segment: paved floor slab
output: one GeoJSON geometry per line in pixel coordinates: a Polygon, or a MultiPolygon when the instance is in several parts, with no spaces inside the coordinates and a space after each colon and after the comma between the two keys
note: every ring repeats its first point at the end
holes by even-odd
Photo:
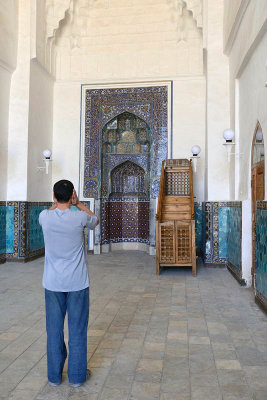
{"type": "Polygon", "coordinates": [[[225,268],[206,268],[198,259],[198,275],[193,277],[189,268],[166,268],[159,277],[155,273],[155,258],[144,253],[131,251],[89,256],[90,286],[90,315],[88,335],[88,367],[93,372],[90,378],[81,388],[70,388],[67,377],[67,364],[65,365],[62,384],[54,389],[47,384],[46,369],[46,343],[44,297],[41,281],[43,269],[43,258],[25,264],[17,263],[7,263],[0,266],[0,400],[177,400],[218,400],[255,400],[267,398],[267,318],[254,302],[252,289],[242,288],[225,268]]]}

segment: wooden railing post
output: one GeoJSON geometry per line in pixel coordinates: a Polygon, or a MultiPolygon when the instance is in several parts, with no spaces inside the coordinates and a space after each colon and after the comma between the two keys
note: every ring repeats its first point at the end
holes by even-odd
{"type": "Polygon", "coordinates": [[[164,170],[165,160],[163,160],[162,163],[161,174],[160,181],[160,185],[159,192],[157,209],[156,220],[160,221],[161,219],[162,202],[163,202],[165,186],[165,175],[164,170]]]}

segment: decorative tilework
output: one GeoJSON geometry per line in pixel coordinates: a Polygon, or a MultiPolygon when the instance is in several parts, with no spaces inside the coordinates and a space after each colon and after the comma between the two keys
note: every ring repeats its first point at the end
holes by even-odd
{"type": "Polygon", "coordinates": [[[203,249],[204,259],[205,263],[218,264],[228,264],[228,259],[237,268],[241,269],[241,231],[242,233],[241,225],[242,211],[241,202],[208,202],[203,204],[203,233],[205,232],[205,238],[203,234],[203,249]]]}
{"type": "Polygon", "coordinates": [[[202,251],[203,229],[202,224],[203,226],[203,220],[202,203],[194,203],[195,222],[196,230],[196,246],[199,251],[202,251]]]}
{"type": "Polygon", "coordinates": [[[19,206],[19,202],[7,202],[6,226],[6,258],[9,259],[15,259],[19,257],[19,206]]]}
{"type": "Polygon", "coordinates": [[[48,209],[50,206],[50,204],[46,205],[41,205],[37,204],[30,204],[29,207],[29,227],[28,225],[29,233],[29,253],[36,252],[37,250],[44,249],[44,242],[42,230],[41,226],[39,224],[39,215],[44,209],[48,209]]]}
{"type": "Polygon", "coordinates": [[[260,294],[261,302],[263,298],[266,306],[267,300],[267,202],[260,201],[262,202],[257,202],[256,217],[256,291],[260,294]]]}
{"type": "Polygon", "coordinates": [[[139,242],[149,244],[149,201],[137,202],[108,201],[104,203],[102,210],[102,221],[103,226],[102,231],[102,243],[134,242],[139,242]]]}
{"type": "Polygon", "coordinates": [[[242,231],[242,209],[240,205],[236,207],[229,207],[228,230],[228,238],[227,242],[228,250],[228,261],[237,268],[241,272],[242,267],[241,256],[242,231]]]}
{"type": "Polygon", "coordinates": [[[14,206],[10,205],[6,207],[6,253],[13,253],[14,251],[14,206]]]}
{"type": "Polygon", "coordinates": [[[220,207],[219,210],[219,257],[222,258],[227,258],[228,254],[228,234],[229,214],[229,207],[220,207]]]}
{"type": "Polygon", "coordinates": [[[125,112],[132,113],[146,122],[150,129],[151,133],[151,143],[153,143],[150,154],[151,176],[151,193],[154,198],[158,196],[158,179],[160,175],[162,161],[167,158],[167,120],[168,114],[167,110],[168,92],[167,86],[153,86],[151,87],[119,88],[115,89],[87,89],[85,97],[85,116],[84,171],[84,187],[83,192],[85,198],[90,197],[98,198],[100,189],[97,183],[101,182],[101,172],[100,163],[101,157],[100,150],[102,147],[101,143],[102,137],[101,132],[106,123],[110,121],[116,116],[125,112]]]}
{"type": "Polygon", "coordinates": [[[0,261],[5,259],[6,247],[6,203],[4,202],[0,202],[0,261]]]}

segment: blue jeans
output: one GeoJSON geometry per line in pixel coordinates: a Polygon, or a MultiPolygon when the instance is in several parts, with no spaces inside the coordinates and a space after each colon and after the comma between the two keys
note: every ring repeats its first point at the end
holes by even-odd
{"type": "Polygon", "coordinates": [[[86,380],[87,358],[87,332],[89,312],[89,287],[80,291],[68,292],[55,292],[45,289],[46,320],[47,340],[47,360],[48,380],[53,383],[61,382],[62,378],[62,373],[65,361],[67,357],[67,351],[64,339],[64,321],[66,313],[68,313],[69,345],[68,376],[70,383],[82,383],[86,380]]]}

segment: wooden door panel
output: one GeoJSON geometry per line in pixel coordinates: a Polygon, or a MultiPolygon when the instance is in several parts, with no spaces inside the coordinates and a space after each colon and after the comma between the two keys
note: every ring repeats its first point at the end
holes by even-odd
{"type": "Polygon", "coordinates": [[[160,262],[166,264],[174,264],[175,262],[175,237],[174,222],[172,221],[170,222],[160,223],[159,225],[160,249],[160,262]]]}
{"type": "Polygon", "coordinates": [[[188,264],[192,262],[192,242],[191,225],[191,221],[187,223],[188,222],[178,222],[177,220],[175,229],[176,235],[176,263],[179,264],[188,264]]]}

